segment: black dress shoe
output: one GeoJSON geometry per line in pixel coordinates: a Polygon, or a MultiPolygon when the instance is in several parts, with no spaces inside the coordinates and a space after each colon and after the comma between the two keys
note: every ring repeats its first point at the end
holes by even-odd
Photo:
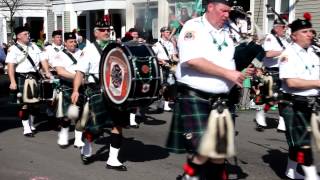
{"type": "Polygon", "coordinates": [[[34,134],[32,133],[27,133],[25,134],[24,135],[24,136],[29,137],[34,137],[34,134]]]}
{"type": "Polygon", "coordinates": [[[260,132],[263,132],[264,130],[264,126],[263,126],[256,124],[256,130],[260,132]]]}
{"type": "Polygon", "coordinates": [[[119,171],[127,171],[127,170],[126,166],[122,165],[118,166],[113,166],[106,164],[106,168],[109,169],[111,169],[119,171]]]}
{"type": "Polygon", "coordinates": [[[69,146],[67,145],[60,145],[58,146],[62,149],[65,149],[69,146]]]}
{"type": "Polygon", "coordinates": [[[285,133],[286,131],[278,129],[277,128],[277,132],[280,133],[285,133]]]}
{"type": "Polygon", "coordinates": [[[139,127],[139,125],[131,125],[128,127],[138,129],[139,127]]]}
{"type": "Polygon", "coordinates": [[[86,165],[92,162],[93,162],[93,160],[92,156],[90,157],[85,156],[81,154],[81,159],[83,164],[86,165]]]}

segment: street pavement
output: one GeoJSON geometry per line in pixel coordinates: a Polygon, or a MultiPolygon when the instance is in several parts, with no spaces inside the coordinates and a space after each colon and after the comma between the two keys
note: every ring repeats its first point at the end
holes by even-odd
{"type": "MultiPolygon", "coordinates": [[[[65,149],[58,148],[57,142],[57,131],[51,128],[49,123],[44,113],[36,122],[36,126],[38,131],[34,138],[27,138],[22,135],[22,130],[21,123],[16,116],[16,106],[7,104],[8,97],[1,90],[0,102],[0,180],[69,180],[73,179],[80,180],[175,180],[176,176],[182,172],[182,166],[185,161],[185,154],[175,154],[167,152],[165,148],[165,144],[171,120],[172,112],[166,112],[159,114],[153,111],[146,114],[146,118],[140,125],[140,129],[124,129],[124,139],[123,146],[120,152],[120,159],[128,168],[128,172],[119,172],[112,170],[105,169],[105,161],[107,160],[109,145],[110,141],[108,131],[95,142],[93,151],[95,155],[94,162],[87,165],[83,165],[80,159],[80,150],[73,147],[73,137],[74,133],[70,130],[70,146],[65,149]]],[[[267,114],[268,120],[268,128],[263,132],[257,132],[253,121],[254,115],[254,110],[247,111],[239,111],[236,123],[237,136],[236,137],[237,157],[228,159],[228,163],[229,179],[271,180],[284,179],[284,173],[286,166],[288,147],[285,140],[285,134],[276,132],[277,120],[277,113],[274,111],[267,114]]],[[[320,166],[318,152],[315,152],[315,160],[318,170],[320,166]]],[[[0,82],[0,90],[5,87],[6,84],[0,82]]]]}

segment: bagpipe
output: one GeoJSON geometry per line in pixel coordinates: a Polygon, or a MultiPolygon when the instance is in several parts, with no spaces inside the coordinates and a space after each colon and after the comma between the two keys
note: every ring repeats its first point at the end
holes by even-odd
{"type": "Polygon", "coordinates": [[[249,19],[247,13],[243,12],[243,8],[236,6],[235,5],[230,13],[230,20],[226,25],[230,28],[230,32],[233,33],[233,32],[237,34],[240,38],[238,41],[236,38],[233,38],[235,45],[236,43],[234,58],[237,71],[241,71],[246,68],[251,64],[255,67],[261,68],[262,64],[262,60],[265,55],[265,53],[260,41],[261,41],[262,37],[257,34],[261,34],[261,31],[259,27],[253,22],[254,26],[256,30],[254,35],[242,33],[231,25],[230,22],[236,22],[236,19],[240,17],[242,18],[249,19]]]}

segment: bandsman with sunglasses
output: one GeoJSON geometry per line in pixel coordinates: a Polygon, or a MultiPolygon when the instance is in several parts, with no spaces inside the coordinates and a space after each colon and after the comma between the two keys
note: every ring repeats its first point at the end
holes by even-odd
{"type": "MultiPolygon", "coordinates": [[[[101,92],[99,81],[99,69],[102,52],[107,46],[111,42],[110,38],[109,29],[110,26],[104,21],[98,21],[94,29],[94,33],[96,40],[92,43],[87,45],[83,50],[83,54],[81,57],[76,69],[76,75],[73,84],[73,92],[71,96],[72,103],[76,104],[79,98],[79,89],[84,79],[85,79],[84,88],[85,96],[89,98],[89,106],[91,119],[86,126],[84,132],[85,139],[84,142],[85,144],[81,150],[81,158],[84,164],[87,164],[93,161],[92,147],[92,143],[97,136],[101,133],[101,128],[107,126],[111,126],[111,139],[108,159],[106,163],[106,168],[121,171],[125,171],[128,169],[117,159],[122,142],[122,127],[128,125],[129,121],[129,112],[120,111],[107,104],[101,92]]],[[[84,105],[84,112],[86,108],[86,105],[84,105]]]]}

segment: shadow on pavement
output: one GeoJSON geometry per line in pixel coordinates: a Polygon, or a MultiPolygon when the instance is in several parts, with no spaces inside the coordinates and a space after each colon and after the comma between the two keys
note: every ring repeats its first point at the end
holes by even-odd
{"type": "MultiPolygon", "coordinates": [[[[132,138],[124,138],[123,143],[121,149],[119,153],[119,160],[122,162],[130,161],[133,162],[141,162],[155,160],[163,159],[168,157],[169,153],[165,148],[155,145],[144,144],[143,142],[135,140],[132,138]]],[[[107,161],[109,153],[109,151],[110,137],[106,137],[99,139],[94,143],[98,144],[102,144],[106,145],[97,150],[95,156],[94,160],[97,161],[107,161]]]]}
{"type": "Polygon", "coordinates": [[[274,171],[279,178],[284,179],[286,178],[285,173],[287,161],[288,154],[280,151],[281,150],[275,149],[270,149],[266,151],[269,153],[263,156],[262,157],[262,158],[264,162],[269,164],[270,168],[274,171]]]}
{"type": "Polygon", "coordinates": [[[146,125],[162,125],[166,123],[167,122],[163,120],[159,120],[153,117],[149,116],[145,116],[139,121],[145,124],[146,125]]]}
{"type": "Polygon", "coordinates": [[[239,166],[238,162],[240,161],[242,164],[246,164],[248,163],[240,160],[237,159],[239,158],[235,157],[233,159],[234,163],[232,163],[229,161],[228,160],[226,164],[229,177],[229,179],[246,179],[248,176],[248,174],[244,172],[243,171],[241,167],[239,166]]]}

